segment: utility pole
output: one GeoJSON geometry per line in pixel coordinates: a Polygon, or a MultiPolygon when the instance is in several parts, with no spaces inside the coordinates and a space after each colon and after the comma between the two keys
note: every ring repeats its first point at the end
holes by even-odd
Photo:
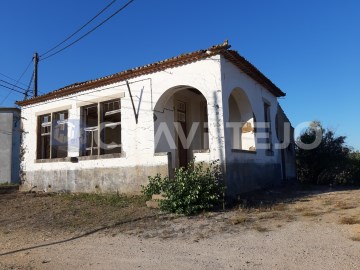
{"type": "Polygon", "coordinates": [[[38,93],[38,67],[39,57],[37,52],[35,52],[34,57],[34,89],[33,96],[36,97],[37,97],[38,93]]]}

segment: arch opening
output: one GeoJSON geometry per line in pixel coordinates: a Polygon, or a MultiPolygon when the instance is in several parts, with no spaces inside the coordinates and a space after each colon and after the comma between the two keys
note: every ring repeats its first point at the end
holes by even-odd
{"type": "Polygon", "coordinates": [[[231,141],[231,145],[232,149],[237,150],[252,151],[256,151],[255,126],[255,115],[249,100],[245,92],[239,88],[235,88],[231,93],[228,100],[229,116],[229,126],[233,129],[230,133],[231,141]]]}
{"type": "Polygon", "coordinates": [[[209,149],[208,118],[207,105],[207,101],[205,97],[198,89],[188,86],[176,86],[164,92],[156,103],[154,110],[154,144],[155,153],[159,153],[164,152],[171,153],[171,168],[186,167],[188,163],[194,156],[194,151],[203,151],[209,149]]]}

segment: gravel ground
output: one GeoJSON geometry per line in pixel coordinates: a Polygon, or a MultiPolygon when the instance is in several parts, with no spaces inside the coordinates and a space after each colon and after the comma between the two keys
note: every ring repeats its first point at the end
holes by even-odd
{"type": "MultiPolygon", "coordinates": [[[[309,192],[305,195],[268,206],[241,207],[225,212],[208,213],[193,217],[181,217],[159,214],[155,211],[141,209],[138,213],[132,205],[124,205],[123,212],[135,211],[139,219],[131,221],[126,220],[130,215],[113,214],[109,219],[111,224],[120,219],[124,222],[111,226],[103,226],[107,223],[106,216],[98,215],[98,227],[93,217],[88,220],[93,225],[85,226],[86,219],[77,222],[78,228],[75,232],[68,216],[64,215],[66,222],[59,228],[50,221],[42,220],[29,215],[31,227],[21,219],[20,209],[14,217],[1,215],[0,224],[0,269],[318,269],[360,269],[360,190],[351,190],[330,192],[326,190],[321,192],[309,192]]],[[[44,201],[59,208],[55,197],[25,199],[25,204],[44,205],[44,201]]],[[[22,195],[13,197],[11,203],[19,202],[18,207],[23,199],[22,195]]],[[[12,214],[10,205],[5,209],[0,207],[0,213],[12,214]]],[[[98,210],[113,211],[113,208],[100,205],[98,210]]],[[[79,201],[76,211],[83,209],[79,201]]],[[[63,197],[60,202],[64,204],[63,197]]]]}

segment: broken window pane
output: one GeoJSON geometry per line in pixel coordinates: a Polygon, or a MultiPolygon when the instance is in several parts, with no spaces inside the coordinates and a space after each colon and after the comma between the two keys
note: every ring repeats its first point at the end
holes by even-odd
{"type": "Polygon", "coordinates": [[[68,128],[67,126],[68,114],[67,110],[62,112],[54,113],[53,115],[55,120],[53,129],[52,148],[52,158],[62,158],[67,157],[68,147],[68,128]]]}
{"type": "Polygon", "coordinates": [[[120,110],[120,100],[116,100],[112,101],[103,103],[103,108],[105,115],[107,112],[111,112],[120,110]]]}
{"type": "Polygon", "coordinates": [[[94,127],[98,125],[98,118],[97,105],[96,105],[94,106],[93,106],[85,108],[85,126],[88,127],[94,127]]]}
{"type": "Polygon", "coordinates": [[[98,155],[98,143],[97,145],[98,139],[98,106],[97,104],[89,106],[83,108],[83,135],[82,139],[83,143],[83,155],[89,156],[94,155],[98,155]]]}
{"type": "Polygon", "coordinates": [[[89,156],[90,155],[98,155],[98,145],[97,141],[98,133],[97,127],[95,128],[86,128],[85,131],[85,155],[89,156]]]}
{"type": "Polygon", "coordinates": [[[121,151],[121,125],[106,125],[102,130],[103,146],[102,153],[107,154],[116,153],[120,153],[121,151]]]}
{"type": "Polygon", "coordinates": [[[108,102],[102,103],[102,121],[101,126],[102,124],[101,135],[102,147],[101,154],[121,153],[121,113],[120,100],[114,100],[108,102]]]}
{"type": "Polygon", "coordinates": [[[50,152],[50,146],[51,126],[51,114],[47,114],[47,115],[40,116],[38,119],[39,125],[38,139],[37,156],[38,159],[48,159],[51,157],[50,152]]]}
{"type": "Polygon", "coordinates": [[[83,121],[84,125],[83,134],[83,155],[95,155],[117,153],[121,153],[121,111],[120,100],[118,99],[100,103],[100,113],[98,113],[98,104],[89,106],[83,108],[83,121]]]}

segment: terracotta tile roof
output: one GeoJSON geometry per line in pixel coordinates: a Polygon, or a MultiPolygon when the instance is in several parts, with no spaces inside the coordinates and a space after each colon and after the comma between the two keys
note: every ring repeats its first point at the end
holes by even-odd
{"type": "Polygon", "coordinates": [[[22,101],[17,101],[16,104],[21,106],[25,106],[42,102],[66,96],[91,89],[131,79],[140,76],[149,74],[184,65],[205,59],[215,55],[221,54],[248,75],[261,84],[277,97],[284,96],[286,95],[266,77],[262,73],[243,57],[239,55],[236,51],[229,50],[230,46],[226,41],[224,44],[213,46],[205,50],[201,50],[181,55],[161,61],[117,73],[96,79],[73,84],[45,94],[22,101]]]}

